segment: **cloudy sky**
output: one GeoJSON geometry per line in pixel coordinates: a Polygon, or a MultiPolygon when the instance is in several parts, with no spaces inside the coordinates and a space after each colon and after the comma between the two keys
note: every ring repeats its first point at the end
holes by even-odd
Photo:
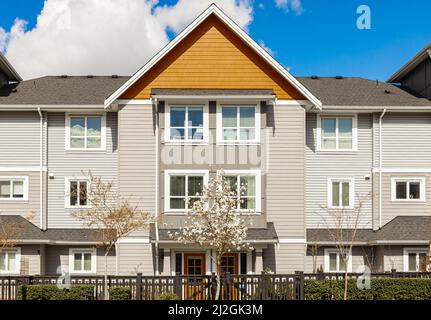
{"type": "Polygon", "coordinates": [[[431,26],[429,22],[430,0],[413,0],[406,6],[404,0],[185,0],[2,0],[0,14],[0,49],[25,79],[54,74],[112,74],[131,75],[212,2],[216,3],[258,42],[295,75],[313,75],[330,76],[334,75],[359,76],[375,79],[384,80],[403,64],[415,53],[431,41],[431,26]],[[365,3],[371,8],[371,30],[359,30],[356,23],[358,18],[357,7],[365,3]]]}

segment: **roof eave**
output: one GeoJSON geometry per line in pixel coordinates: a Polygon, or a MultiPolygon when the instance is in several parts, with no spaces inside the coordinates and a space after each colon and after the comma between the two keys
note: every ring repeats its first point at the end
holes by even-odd
{"type": "Polygon", "coordinates": [[[15,81],[20,82],[24,80],[21,77],[12,65],[3,54],[0,53],[0,68],[2,64],[6,69],[7,70],[2,69],[6,72],[10,79],[8,80],[12,81],[15,81]]]}

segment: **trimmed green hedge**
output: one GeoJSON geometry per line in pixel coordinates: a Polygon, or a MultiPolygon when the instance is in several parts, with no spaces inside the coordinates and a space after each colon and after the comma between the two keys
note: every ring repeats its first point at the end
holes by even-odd
{"type": "MultiPolygon", "coordinates": [[[[348,300],[431,300],[431,279],[409,278],[376,278],[371,280],[371,289],[361,290],[357,288],[357,281],[354,279],[349,279],[348,286],[348,300]]],[[[344,280],[305,280],[304,285],[305,300],[342,300],[344,291],[344,280]]]]}
{"type": "Polygon", "coordinates": [[[167,292],[160,294],[161,295],[155,297],[155,300],[180,300],[180,298],[175,294],[171,292],[167,292]]]}
{"type": "Polygon", "coordinates": [[[110,300],[131,300],[131,289],[128,287],[111,287],[109,291],[110,300]]]}
{"type": "MultiPolygon", "coordinates": [[[[25,299],[28,300],[94,300],[94,286],[90,285],[71,285],[71,289],[61,289],[54,285],[30,285],[25,287],[25,299]]],[[[22,286],[18,288],[18,299],[21,300],[23,299],[23,288],[22,286]]]]}

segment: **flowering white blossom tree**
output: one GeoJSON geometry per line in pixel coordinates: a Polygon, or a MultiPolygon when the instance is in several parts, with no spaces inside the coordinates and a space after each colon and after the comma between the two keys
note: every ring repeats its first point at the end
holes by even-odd
{"type": "MultiPolygon", "coordinates": [[[[195,243],[202,247],[215,249],[215,257],[211,257],[216,264],[217,278],[217,286],[215,300],[219,300],[221,288],[222,258],[224,254],[234,251],[247,250],[251,250],[250,244],[245,242],[247,234],[248,224],[240,215],[238,211],[238,205],[241,201],[237,194],[237,190],[232,190],[229,182],[224,179],[222,171],[219,171],[215,177],[209,179],[208,186],[204,187],[202,194],[199,194],[199,199],[194,201],[191,212],[180,231],[169,235],[173,238],[185,243],[195,243]]],[[[243,185],[238,188],[241,195],[245,192],[247,186],[243,185]]]]}

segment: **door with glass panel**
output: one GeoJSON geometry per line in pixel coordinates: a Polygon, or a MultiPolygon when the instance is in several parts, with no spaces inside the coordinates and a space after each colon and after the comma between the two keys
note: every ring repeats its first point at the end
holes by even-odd
{"type": "Polygon", "coordinates": [[[203,253],[184,253],[184,275],[189,277],[185,278],[184,293],[185,298],[188,299],[200,300],[206,298],[207,290],[206,286],[207,282],[204,277],[206,272],[206,263],[205,259],[206,255],[203,253]]]}

